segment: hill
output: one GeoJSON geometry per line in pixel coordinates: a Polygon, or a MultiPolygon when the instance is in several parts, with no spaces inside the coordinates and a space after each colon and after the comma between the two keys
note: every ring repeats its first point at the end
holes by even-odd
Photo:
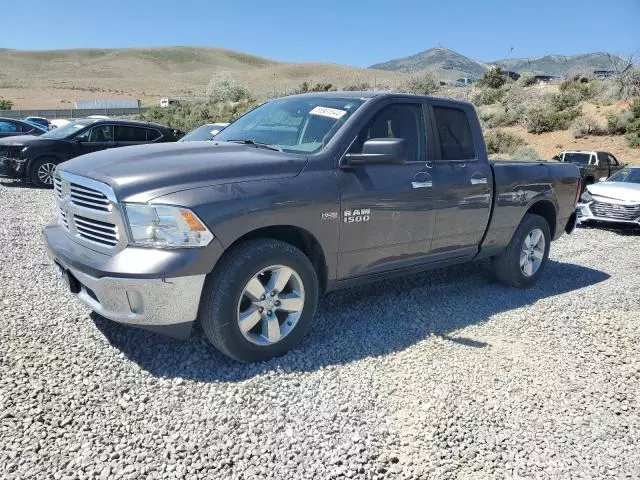
{"type": "Polygon", "coordinates": [[[441,80],[454,80],[462,76],[476,78],[482,76],[488,67],[484,64],[446,48],[432,48],[417,54],[373,65],[369,68],[391,71],[395,71],[407,73],[432,72],[436,74],[441,80]]]}
{"type": "Polygon", "coordinates": [[[614,66],[624,64],[624,60],[617,56],[602,52],[591,53],[578,55],[550,55],[534,58],[519,58],[499,60],[491,63],[502,66],[505,69],[520,72],[525,71],[537,74],[555,75],[562,76],[576,73],[591,72],[594,70],[609,70],[614,69],[614,66]]]}
{"type": "Polygon", "coordinates": [[[148,104],[157,104],[159,98],[165,96],[203,95],[210,79],[216,73],[227,72],[238,81],[248,86],[255,95],[264,97],[293,91],[303,80],[312,83],[331,83],[341,88],[349,84],[362,83],[392,85],[402,76],[392,72],[383,72],[326,63],[287,63],[225,49],[175,46],[177,47],[118,49],[88,49],[45,51],[0,50],[0,96],[15,101],[15,108],[68,108],[70,103],[78,99],[134,97],[148,104]]]}
{"type": "Polygon", "coordinates": [[[427,72],[433,72],[442,80],[452,80],[461,76],[476,78],[481,77],[490,65],[500,65],[503,69],[519,72],[531,72],[536,74],[557,75],[566,75],[576,73],[591,72],[595,70],[604,70],[613,69],[615,64],[620,65],[625,63],[620,57],[603,52],[592,53],[577,55],[550,55],[534,58],[525,58],[503,59],[485,64],[448,49],[444,48],[432,48],[417,54],[373,65],[369,68],[410,73],[427,72]]]}

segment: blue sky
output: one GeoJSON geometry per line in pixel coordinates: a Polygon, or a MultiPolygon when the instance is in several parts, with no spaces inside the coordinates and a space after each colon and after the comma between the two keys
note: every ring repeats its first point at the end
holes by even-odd
{"type": "Polygon", "coordinates": [[[412,54],[434,46],[444,46],[481,61],[489,61],[505,57],[513,46],[512,57],[540,56],[551,53],[570,54],[603,51],[626,55],[640,49],[640,33],[637,26],[640,15],[640,0],[385,0],[352,1],[324,0],[315,1],[287,0],[112,0],[95,2],[83,0],[2,1],[1,14],[0,47],[30,50],[101,47],[133,47],[179,45],[209,46],[233,49],[285,61],[321,61],[362,66],[412,54]]]}

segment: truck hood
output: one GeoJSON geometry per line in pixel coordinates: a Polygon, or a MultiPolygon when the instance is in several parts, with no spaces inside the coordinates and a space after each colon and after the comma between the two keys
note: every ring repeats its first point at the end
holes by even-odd
{"type": "Polygon", "coordinates": [[[248,145],[225,142],[202,141],[133,146],[106,150],[81,156],[64,163],[59,167],[60,170],[99,181],[111,185],[120,201],[147,202],[156,197],[188,189],[235,182],[293,177],[300,173],[308,161],[306,156],[275,151],[248,145]]]}
{"type": "Polygon", "coordinates": [[[619,200],[635,202],[640,202],[640,184],[625,182],[611,182],[607,181],[587,186],[587,190],[593,195],[619,200]]]}

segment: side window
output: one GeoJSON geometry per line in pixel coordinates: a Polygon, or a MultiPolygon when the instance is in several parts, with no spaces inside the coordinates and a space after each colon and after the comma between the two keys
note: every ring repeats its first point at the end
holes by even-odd
{"type": "Polygon", "coordinates": [[[152,141],[156,140],[162,136],[161,132],[159,130],[153,129],[147,129],[146,132],[146,140],[148,141],[152,141]]]}
{"type": "Polygon", "coordinates": [[[76,136],[77,140],[84,142],[97,143],[112,142],[114,139],[113,125],[101,125],[92,128],[86,131],[77,137],[76,136]]]}
{"type": "Polygon", "coordinates": [[[612,155],[608,154],[607,153],[607,157],[609,165],[614,166],[618,166],[619,164],[617,160],[612,155]]]}
{"type": "Polygon", "coordinates": [[[468,119],[467,114],[461,109],[450,107],[434,106],[435,119],[440,143],[441,156],[443,160],[472,160],[476,158],[473,135],[468,119]]]}
{"type": "Polygon", "coordinates": [[[361,131],[349,151],[354,154],[362,151],[362,147],[365,141],[376,138],[401,138],[407,140],[408,152],[408,161],[425,161],[425,131],[421,104],[394,104],[382,107],[361,131]]]}
{"type": "Polygon", "coordinates": [[[15,123],[7,121],[0,121],[0,132],[7,133],[12,133],[20,131],[17,127],[15,123]]]}
{"type": "Polygon", "coordinates": [[[116,141],[123,142],[146,142],[147,136],[146,129],[137,127],[122,125],[117,125],[115,128],[115,137],[116,141]]]}

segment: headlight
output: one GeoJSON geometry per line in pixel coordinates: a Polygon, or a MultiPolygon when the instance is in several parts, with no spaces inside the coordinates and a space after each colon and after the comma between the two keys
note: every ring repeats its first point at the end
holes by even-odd
{"type": "Polygon", "coordinates": [[[587,202],[591,202],[593,199],[592,195],[586,190],[585,190],[580,197],[582,201],[587,202]]]}
{"type": "Polygon", "coordinates": [[[213,239],[213,235],[198,217],[188,209],[174,206],[138,204],[124,204],[127,215],[132,244],[136,246],[163,248],[182,248],[206,246],[213,239]]]}

